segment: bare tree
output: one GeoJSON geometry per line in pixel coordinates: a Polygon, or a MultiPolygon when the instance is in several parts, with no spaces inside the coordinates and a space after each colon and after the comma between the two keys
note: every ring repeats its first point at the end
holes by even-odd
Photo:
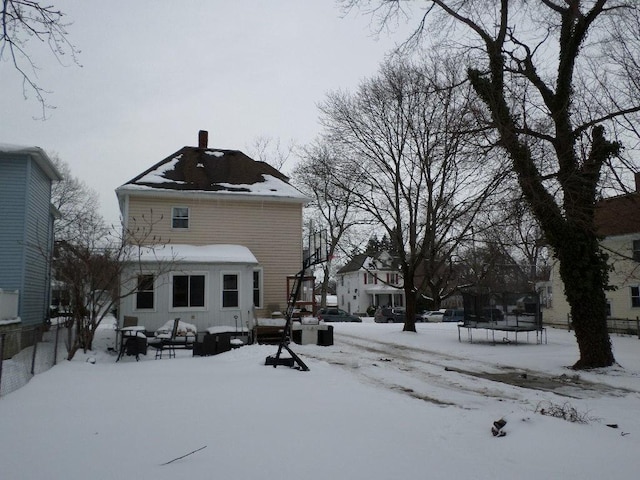
{"type": "Polygon", "coordinates": [[[355,195],[354,191],[359,187],[352,178],[343,178],[337,185],[333,172],[345,154],[340,151],[339,145],[334,145],[327,139],[321,139],[305,149],[301,160],[294,169],[293,178],[294,184],[306,195],[313,200],[305,213],[309,221],[314,223],[314,228],[326,229],[328,238],[327,261],[322,264],[323,278],[321,285],[321,298],[320,307],[326,307],[326,298],[331,277],[333,260],[346,234],[355,226],[363,223],[362,219],[356,215],[356,209],[354,203],[355,195]]]}
{"type": "Polygon", "coordinates": [[[55,154],[50,154],[52,161],[62,176],[62,180],[52,185],[51,202],[61,215],[54,225],[54,234],[57,241],[76,241],[81,237],[87,237],[87,235],[94,235],[101,236],[108,232],[107,226],[99,213],[98,193],[91,189],[82,181],[73,175],[68,164],[62,160],[55,154]]]}
{"type": "Polygon", "coordinates": [[[334,171],[338,183],[347,178],[358,183],[358,187],[352,190],[355,202],[359,209],[384,229],[393,245],[397,245],[403,280],[407,315],[404,330],[415,331],[415,309],[419,287],[416,282],[418,267],[426,269],[423,278],[428,278],[448,260],[457,243],[466,233],[487,196],[493,179],[489,174],[484,182],[476,173],[478,163],[487,160],[466,142],[474,125],[473,112],[464,88],[458,86],[454,64],[441,60],[415,65],[399,58],[383,65],[378,76],[363,82],[355,94],[333,93],[320,106],[323,115],[323,123],[332,141],[342,145],[348,154],[334,171]]]}
{"type": "Polygon", "coordinates": [[[535,282],[541,280],[548,280],[549,272],[549,251],[541,227],[522,198],[513,198],[513,194],[518,192],[510,192],[511,196],[505,196],[486,213],[485,228],[476,230],[477,236],[484,244],[493,246],[493,251],[498,252],[507,262],[520,270],[519,276],[525,280],[516,287],[528,291],[533,291],[535,282]]]}
{"type": "MultiPolygon", "coordinates": [[[[467,74],[474,90],[486,107],[498,144],[508,155],[524,197],[541,226],[559,264],[580,353],[574,368],[592,368],[612,365],[615,361],[606,325],[607,256],[600,248],[594,222],[594,210],[606,168],[620,158],[621,144],[614,136],[620,125],[632,126],[640,107],[638,88],[638,53],[632,47],[638,44],[638,7],[636,2],[620,0],[543,0],[533,3],[522,0],[503,0],[499,2],[444,0],[429,0],[420,23],[419,33],[438,22],[431,34],[450,33],[449,40],[472,58],[467,62],[467,74]],[[531,147],[533,141],[546,143],[542,154],[531,147]]],[[[402,2],[394,0],[367,2],[355,0],[347,4],[374,3],[381,6],[383,20],[402,10],[402,2]]]]}
{"type": "Polygon", "coordinates": [[[64,283],[69,291],[71,302],[71,322],[76,336],[70,336],[68,358],[70,361],[79,349],[86,351],[91,350],[95,332],[102,322],[124,298],[135,294],[146,278],[142,270],[151,266],[158,276],[171,270],[176,260],[175,255],[170,251],[166,253],[167,243],[154,234],[154,227],[161,219],[153,218],[153,211],[148,217],[144,216],[138,221],[136,229],[124,231],[122,236],[106,230],[92,230],[92,222],[81,230],[83,234],[75,238],[58,242],[53,260],[56,279],[64,283]]]}
{"type": "Polygon", "coordinates": [[[45,96],[48,92],[37,82],[37,73],[38,67],[32,60],[30,41],[35,39],[48,47],[57,60],[61,62],[63,56],[68,54],[74,63],[78,64],[77,59],[78,50],[68,39],[67,27],[70,25],[64,21],[64,13],[52,6],[31,0],[2,0],[0,14],[0,61],[9,61],[19,73],[23,82],[23,94],[26,98],[29,91],[34,94],[42,109],[42,118],[45,118],[46,109],[50,107],[46,102],[45,96]]]}
{"type": "Polygon", "coordinates": [[[249,154],[253,159],[267,163],[277,169],[282,170],[290,158],[296,146],[295,142],[291,141],[284,146],[280,139],[266,136],[260,136],[255,138],[253,142],[248,149],[249,154]]]}
{"type": "MultiPolygon", "coordinates": [[[[154,227],[161,219],[154,219],[152,211],[137,222],[135,230],[130,230],[120,233],[106,224],[98,211],[99,207],[96,193],[73,175],[68,165],[54,155],[53,162],[62,174],[63,180],[54,184],[52,190],[52,203],[61,214],[54,227],[56,240],[52,262],[53,279],[65,290],[69,300],[70,317],[68,321],[71,325],[67,358],[71,360],[79,349],[91,350],[95,332],[106,316],[110,314],[121,300],[136,293],[139,286],[142,255],[152,258],[155,251],[165,248],[163,241],[154,234],[154,227]],[[147,247],[148,243],[156,246],[147,247]]],[[[164,253],[161,260],[155,261],[154,268],[160,273],[169,269],[173,263],[164,253]]]]}

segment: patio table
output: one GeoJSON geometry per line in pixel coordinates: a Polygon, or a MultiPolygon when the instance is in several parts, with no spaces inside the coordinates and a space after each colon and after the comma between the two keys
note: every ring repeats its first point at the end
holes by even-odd
{"type": "MultiPolygon", "coordinates": [[[[127,340],[131,338],[146,338],[145,332],[146,328],[143,326],[130,326],[116,329],[116,344],[118,344],[118,336],[119,340],[118,356],[116,362],[120,360],[124,353],[125,353],[127,340]]],[[[139,360],[138,355],[140,354],[136,354],[136,359],[139,360]]]]}

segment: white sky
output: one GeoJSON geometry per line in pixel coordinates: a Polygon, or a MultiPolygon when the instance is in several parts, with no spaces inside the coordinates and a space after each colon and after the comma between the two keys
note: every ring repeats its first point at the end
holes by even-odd
{"type": "MultiPolygon", "coordinates": [[[[64,12],[73,24],[68,29],[70,41],[80,50],[81,69],[65,58],[63,67],[48,52],[47,47],[30,42],[29,50],[38,67],[38,84],[51,92],[46,98],[56,109],[47,111],[47,121],[37,119],[41,114],[40,106],[28,90],[29,100],[23,100],[21,79],[6,60],[0,63],[0,142],[29,146],[36,145],[68,162],[73,174],[99,193],[102,213],[108,222],[117,223],[119,214],[114,189],[185,145],[196,145],[198,129],[208,130],[210,148],[239,149],[249,153],[257,137],[269,137],[283,142],[310,143],[319,132],[317,104],[333,89],[354,89],[361,80],[375,73],[386,53],[405,39],[411,26],[402,25],[395,31],[375,35],[368,17],[352,13],[345,17],[336,1],[273,0],[265,1],[192,0],[184,2],[161,0],[107,1],[54,0],[53,4],[64,12]]],[[[290,174],[291,160],[283,170],[290,174]]]]}

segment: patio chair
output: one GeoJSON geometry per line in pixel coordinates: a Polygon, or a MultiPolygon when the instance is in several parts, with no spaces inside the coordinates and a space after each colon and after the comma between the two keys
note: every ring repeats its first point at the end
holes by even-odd
{"type": "Polygon", "coordinates": [[[176,318],[173,325],[172,330],[170,334],[161,334],[156,336],[153,340],[148,343],[148,345],[156,350],[156,359],[161,358],[165,349],[168,351],[169,358],[175,358],[175,343],[178,331],[179,324],[180,318],[176,318]]]}

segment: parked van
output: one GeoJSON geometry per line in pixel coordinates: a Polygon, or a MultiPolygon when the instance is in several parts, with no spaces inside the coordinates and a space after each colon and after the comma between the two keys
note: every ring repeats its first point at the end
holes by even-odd
{"type": "Polygon", "coordinates": [[[464,321],[464,309],[447,309],[444,313],[442,319],[443,322],[460,322],[464,321]]]}

